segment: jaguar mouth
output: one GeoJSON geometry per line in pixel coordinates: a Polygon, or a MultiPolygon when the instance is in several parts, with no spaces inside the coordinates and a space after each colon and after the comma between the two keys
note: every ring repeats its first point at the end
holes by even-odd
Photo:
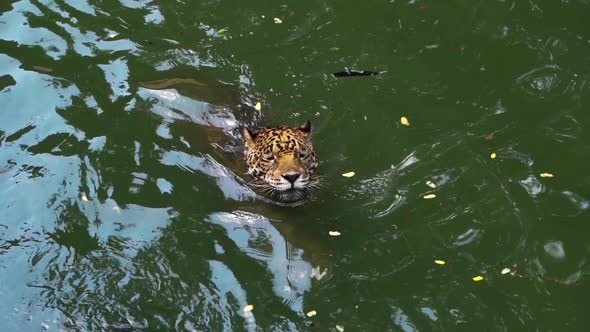
{"type": "Polygon", "coordinates": [[[258,188],[262,193],[269,198],[275,200],[285,203],[292,203],[304,200],[307,196],[309,192],[309,188],[294,188],[294,187],[283,189],[276,188],[272,186],[265,182],[259,181],[250,184],[258,188]]]}
{"type": "Polygon", "coordinates": [[[288,187],[276,187],[261,179],[255,180],[249,183],[252,186],[259,189],[262,194],[270,199],[285,203],[296,203],[305,200],[313,190],[322,186],[323,186],[323,182],[320,177],[314,176],[309,181],[306,187],[296,187],[292,185],[288,187]]]}
{"type": "Polygon", "coordinates": [[[274,192],[274,197],[283,202],[291,203],[303,200],[307,195],[308,192],[304,189],[290,188],[290,189],[279,191],[274,192]]]}

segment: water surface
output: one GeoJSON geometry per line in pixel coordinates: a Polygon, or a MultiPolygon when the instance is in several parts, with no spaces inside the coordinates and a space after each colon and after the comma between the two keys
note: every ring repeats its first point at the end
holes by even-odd
{"type": "Polygon", "coordinates": [[[589,326],[590,184],[590,97],[590,33],[587,1],[371,1],[367,2],[303,1],[4,0],[0,5],[0,312],[4,331],[178,330],[183,331],[335,331],[338,324],[348,331],[506,330],[583,331],[589,326]],[[314,123],[314,143],[321,160],[319,171],[329,183],[301,207],[281,207],[266,201],[250,188],[241,156],[240,127],[279,124],[299,125],[308,119],[314,123]],[[338,78],[330,74],[347,68],[380,72],[379,76],[338,78]],[[411,121],[409,128],[399,123],[403,115],[411,121]],[[251,313],[241,310],[248,304],[255,305],[251,313]],[[330,237],[328,231],[340,231],[341,237],[330,237]],[[340,174],[354,170],[352,179],[340,174]]]}

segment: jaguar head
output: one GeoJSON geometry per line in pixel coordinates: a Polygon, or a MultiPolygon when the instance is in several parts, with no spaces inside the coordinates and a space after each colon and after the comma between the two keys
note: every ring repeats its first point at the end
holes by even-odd
{"type": "Polygon", "coordinates": [[[249,173],[258,179],[252,183],[273,197],[285,202],[293,202],[303,199],[309,191],[318,185],[319,181],[315,174],[318,163],[311,139],[312,135],[312,122],[308,121],[300,127],[291,127],[285,126],[265,128],[258,131],[254,131],[244,128],[245,155],[249,173]]]}

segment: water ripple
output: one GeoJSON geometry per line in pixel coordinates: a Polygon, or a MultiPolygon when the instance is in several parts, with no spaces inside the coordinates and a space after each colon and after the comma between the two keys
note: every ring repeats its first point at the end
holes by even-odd
{"type": "Polygon", "coordinates": [[[366,6],[339,1],[273,3],[253,2],[120,0],[114,1],[62,0],[11,0],[0,4],[0,273],[1,312],[4,330],[164,330],[263,331],[358,330],[582,330],[588,325],[584,305],[590,269],[587,240],[590,201],[587,140],[588,44],[585,2],[482,2],[478,3],[376,2],[366,6]],[[267,201],[249,189],[242,154],[241,128],[305,121],[313,120],[315,144],[326,185],[304,203],[285,206],[267,201]],[[348,68],[382,72],[376,77],[337,78],[330,74],[348,68]],[[410,118],[411,126],[400,125],[401,116],[410,118]],[[355,171],[351,179],[340,174],[355,171]]]}

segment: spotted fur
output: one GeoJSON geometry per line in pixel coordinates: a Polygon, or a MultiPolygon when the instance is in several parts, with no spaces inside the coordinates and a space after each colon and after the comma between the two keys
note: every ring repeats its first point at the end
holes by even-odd
{"type": "Polygon", "coordinates": [[[289,127],[285,126],[266,128],[256,132],[244,128],[245,155],[249,173],[259,180],[254,183],[283,201],[295,201],[304,197],[307,191],[318,184],[317,178],[314,174],[319,163],[311,141],[311,125],[309,121],[299,127],[289,127]]]}

